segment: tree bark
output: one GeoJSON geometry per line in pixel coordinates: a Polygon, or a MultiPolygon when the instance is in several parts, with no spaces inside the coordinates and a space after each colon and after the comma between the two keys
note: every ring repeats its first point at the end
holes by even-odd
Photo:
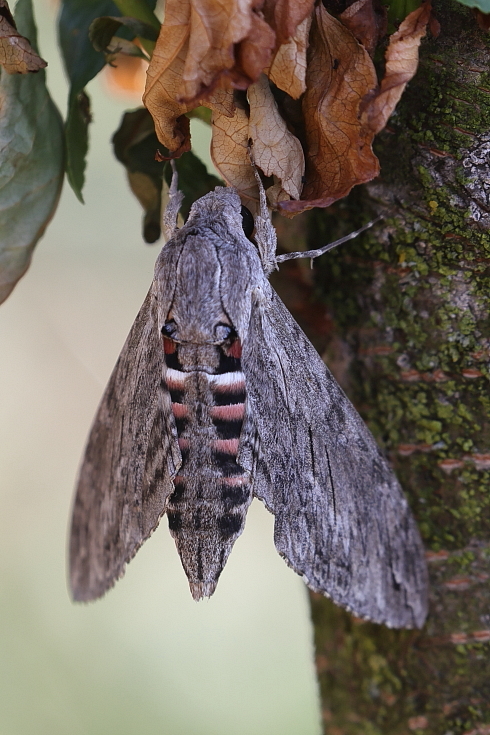
{"type": "Polygon", "coordinates": [[[313,286],[304,268],[290,266],[296,285],[287,293],[280,282],[278,288],[362,414],[391,461],[406,492],[427,547],[431,581],[431,613],[423,631],[398,631],[357,620],[319,595],[311,594],[311,601],[325,734],[332,735],[435,735],[490,735],[490,307],[490,109],[489,36],[479,29],[471,11],[451,0],[434,2],[441,29],[439,37],[422,42],[420,68],[376,146],[381,163],[381,177],[326,212],[318,210],[309,217],[309,247],[318,247],[364,222],[375,212],[386,218],[365,236],[320,259],[313,286]],[[313,287],[318,301],[311,308],[313,287]]]}

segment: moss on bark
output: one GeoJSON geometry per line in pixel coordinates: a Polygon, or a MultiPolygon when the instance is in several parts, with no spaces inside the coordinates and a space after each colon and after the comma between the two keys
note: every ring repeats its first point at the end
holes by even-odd
{"type": "Polygon", "coordinates": [[[326,304],[335,326],[324,358],[338,368],[336,373],[392,461],[412,506],[428,550],[431,575],[431,614],[423,632],[394,631],[354,619],[319,595],[311,595],[325,731],[330,735],[370,734],[483,735],[490,732],[490,308],[490,111],[489,36],[479,30],[469,9],[449,0],[439,0],[434,6],[441,25],[441,35],[422,44],[420,69],[377,144],[382,173],[379,179],[326,212],[317,211],[309,217],[310,247],[316,247],[367,220],[374,212],[384,214],[384,221],[360,239],[323,258],[316,268],[316,298],[326,304]]]}

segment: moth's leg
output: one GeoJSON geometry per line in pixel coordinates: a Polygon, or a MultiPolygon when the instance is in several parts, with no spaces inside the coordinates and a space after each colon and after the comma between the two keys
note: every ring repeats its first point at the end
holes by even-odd
{"type": "Polygon", "coordinates": [[[177,219],[183,199],[183,193],[178,188],[178,176],[175,161],[171,159],[170,163],[172,170],[172,177],[168,195],[168,201],[163,216],[163,230],[166,241],[170,240],[177,230],[177,219]]]}
{"type": "Polygon", "coordinates": [[[274,270],[277,269],[276,257],[277,239],[275,230],[272,224],[271,218],[268,207],[265,191],[254,161],[252,145],[249,145],[249,154],[252,166],[259,190],[259,213],[255,218],[255,238],[259,251],[264,271],[267,276],[274,270]]]}

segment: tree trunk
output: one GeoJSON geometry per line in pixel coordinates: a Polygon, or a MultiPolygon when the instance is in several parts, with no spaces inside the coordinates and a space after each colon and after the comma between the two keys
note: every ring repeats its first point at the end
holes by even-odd
{"type": "MultiPolygon", "coordinates": [[[[398,631],[357,620],[318,594],[311,597],[325,733],[329,735],[406,735],[411,732],[427,735],[490,735],[490,393],[489,389],[490,363],[490,113],[489,36],[479,29],[471,11],[451,0],[434,2],[441,29],[439,37],[422,43],[420,68],[376,146],[382,172],[379,179],[326,212],[317,210],[309,219],[309,247],[317,247],[364,222],[376,211],[386,218],[364,237],[322,258],[316,269],[316,297],[320,294],[333,322],[333,328],[317,303],[306,316],[294,308],[302,299],[285,298],[318,347],[324,348],[330,331],[325,357],[387,453],[406,492],[428,550],[431,585],[431,612],[424,631],[398,631]]],[[[297,266],[291,266],[304,298],[308,285],[297,266]]]]}

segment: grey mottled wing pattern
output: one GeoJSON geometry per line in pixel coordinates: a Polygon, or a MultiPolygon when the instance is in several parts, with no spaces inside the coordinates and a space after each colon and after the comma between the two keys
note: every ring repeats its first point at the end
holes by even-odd
{"type": "Polygon", "coordinates": [[[92,427],[80,472],[74,505],[70,542],[70,582],[74,600],[90,600],[101,596],[123,573],[126,564],[156,527],[165,510],[167,498],[174,488],[171,481],[180,462],[176,431],[168,392],[162,385],[164,358],[157,325],[156,301],[151,288],[127,339],[110,379],[92,427]]]}
{"type": "Polygon", "coordinates": [[[323,593],[358,616],[393,627],[421,627],[427,614],[427,576],[424,552],[417,528],[397,480],[379,451],[373,437],[304,334],[268,283],[254,293],[249,330],[243,345],[242,363],[247,385],[249,431],[245,434],[240,458],[248,465],[254,453],[254,492],[275,516],[275,543],[279,552],[290,566],[301,575],[312,590],[323,593]]]}

